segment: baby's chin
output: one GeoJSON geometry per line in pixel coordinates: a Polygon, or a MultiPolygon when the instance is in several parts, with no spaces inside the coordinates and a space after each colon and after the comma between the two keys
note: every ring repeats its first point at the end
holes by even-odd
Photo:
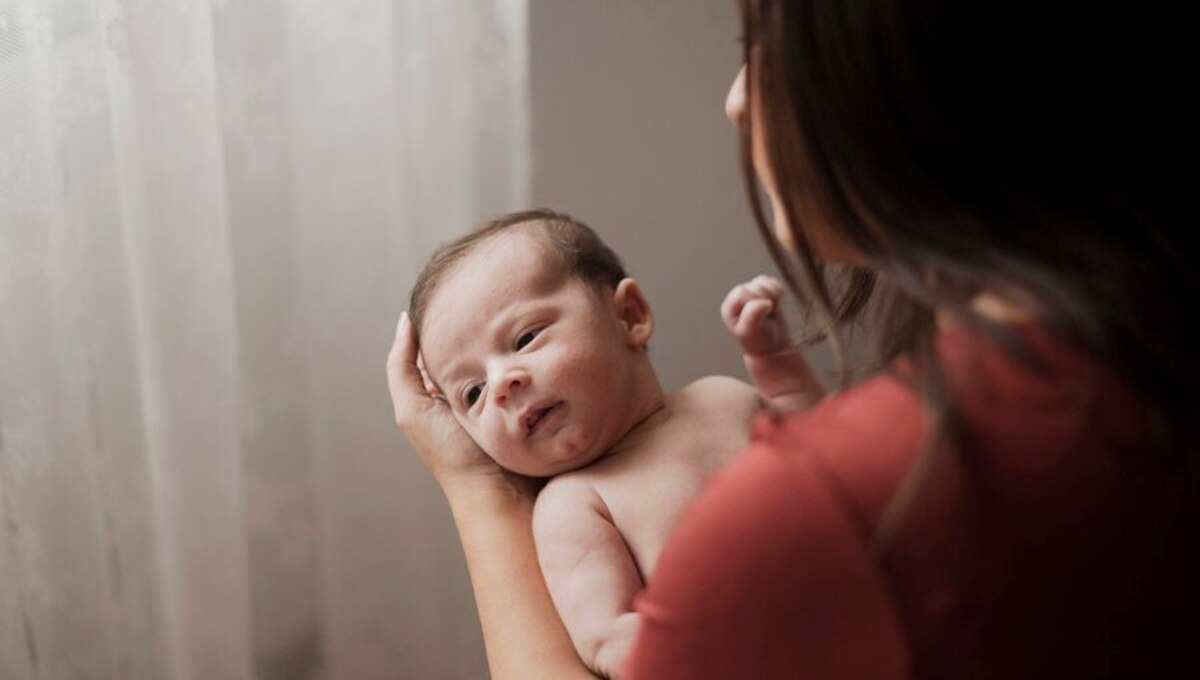
{"type": "Polygon", "coordinates": [[[551,460],[531,460],[512,461],[510,456],[498,455],[481,446],[498,465],[510,471],[530,477],[545,478],[552,477],[581,469],[603,458],[608,448],[597,447],[588,449],[583,452],[572,454],[551,460]]]}

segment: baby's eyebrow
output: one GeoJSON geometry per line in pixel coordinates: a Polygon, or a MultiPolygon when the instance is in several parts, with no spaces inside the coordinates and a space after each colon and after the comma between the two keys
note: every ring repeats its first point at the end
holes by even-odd
{"type": "Polygon", "coordinates": [[[439,391],[449,399],[451,395],[441,385],[448,385],[452,386],[464,379],[464,375],[469,373],[472,370],[470,361],[465,361],[460,357],[456,357],[449,360],[439,380],[432,371],[429,372],[430,380],[439,391]]]}
{"type": "Polygon", "coordinates": [[[422,370],[428,377],[431,384],[441,393],[449,398],[449,394],[443,389],[442,385],[449,385],[454,383],[465,371],[461,357],[450,357],[444,366],[440,367],[444,370],[436,371],[425,359],[424,352],[419,356],[423,363],[422,370]],[[437,377],[440,372],[441,378],[437,377]]]}
{"type": "Polygon", "coordinates": [[[459,368],[459,362],[453,362],[441,380],[435,378],[432,372],[429,373],[429,379],[433,386],[443,395],[449,397],[448,393],[442,388],[442,384],[452,384],[454,380],[458,378],[457,374],[461,372],[459,368]]]}

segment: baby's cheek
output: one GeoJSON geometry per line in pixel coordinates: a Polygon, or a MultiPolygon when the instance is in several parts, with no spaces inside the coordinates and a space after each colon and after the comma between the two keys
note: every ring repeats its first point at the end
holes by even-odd
{"type": "Polygon", "coordinates": [[[499,442],[499,438],[500,432],[494,419],[489,418],[479,422],[473,423],[468,431],[485,450],[492,451],[499,442]]]}
{"type": "Polygon", "coordinates": [[[606,388],[617,368],[613,365],[612,358],[596,352],[586,351],[563,353],[558,364],[558,370],[560,379],[569,381],[575,388],[592,389],[606,388]]]}
{"type": "Polygon", "coordinates": [[[495,444],[494,435],[482,423],[456,415],[456,419],[473,441],[491,457],[495,458],[495,444]]]}

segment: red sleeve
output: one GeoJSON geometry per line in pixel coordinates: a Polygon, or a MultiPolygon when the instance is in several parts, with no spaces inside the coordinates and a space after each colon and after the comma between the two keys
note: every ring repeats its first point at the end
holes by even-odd
{"type": "Polygon", "coordinates": [[[663,680],[674,678],[903,678],[909,675],[907,650],[891,594],[875,565],[858,530],[809,457],[793,452],[781,455],[760,439],[742,456],[718,473],[686,514],[663,553],[649,585],[634,602],[642,617],[642,628],[625,666],[625,678],[663,680]]]}

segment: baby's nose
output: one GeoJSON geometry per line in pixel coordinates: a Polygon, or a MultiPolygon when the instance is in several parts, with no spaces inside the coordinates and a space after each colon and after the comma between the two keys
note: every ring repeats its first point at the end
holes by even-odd
{"type": "Polygon", "coordinates": [[[520,389],[527,385],[528,381],[528,375],[521,371],[510,371],[501,377],[494,391],[495,399],[497,404],[502,406],[507,404],[510,398],[520,389]]]}

